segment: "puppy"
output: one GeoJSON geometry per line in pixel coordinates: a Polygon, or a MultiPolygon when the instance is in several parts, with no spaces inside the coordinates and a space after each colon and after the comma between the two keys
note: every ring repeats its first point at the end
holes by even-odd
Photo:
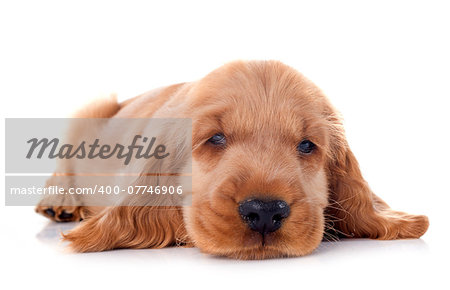
{"type": "MultiPolygon", "coordinates": [[[[276,61],[236,61],[219,68],[197,82],[178,84],[152,91],[119,104],[111,99],[90,106],[77,116],[87,118],[192,118],[192,202],[190,206],[121,206],[107,207],[59,206],[56,200],[53,206],[38,205],[36,211],[56,221],[83,220],[76,228],[64,235],[64,240],[70,242],[70,247],[79,252],[103,251],[119,248],[159,248],[176,245],[194,246],[206,253],[240,259],[258,259],[300,256],[311,253],[326,236],[391,240],[392,239],[419,238],[427,231],[428,217],[391,210],[386,203],[372,192],[361,174],[357,161],[346,140],[340,116],[324,94],[310,81],[294,69],[276,61]]],[[[71,185],[77,185],[77,176],[71,176],[71,185]]]]}

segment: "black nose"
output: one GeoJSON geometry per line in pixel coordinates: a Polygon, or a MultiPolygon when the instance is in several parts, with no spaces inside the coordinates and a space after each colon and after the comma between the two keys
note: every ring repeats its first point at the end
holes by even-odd
{"type": "Polygon", "coordinates": [[[288,217],[290,212],[289,205],[284,201],[279,200],[271,201],[264,201],[255,199],[242,202],[239,206],[239,212],[241,216],[251,229],[258,232],[262,234],[273,232],[277,230],[281,227],[283,219],[288,217]]]}

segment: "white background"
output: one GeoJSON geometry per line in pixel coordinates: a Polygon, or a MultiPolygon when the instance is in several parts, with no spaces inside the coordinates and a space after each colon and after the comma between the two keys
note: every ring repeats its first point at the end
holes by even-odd
{"type": "Polygon", "coordinates": [[[448,288],[449,232],[449,152],[450,10],[444,1],[310,1],[306,3],[278,1],[145,1],[141,2],[127,1],[0,1],[0,92],[2,117],[65,117],[82,104],[101,94],[116,92],[122,100],[163,85],[198,79],[216,67],[235,59],[278,59],[298,69],[322,88],[345,117],[348,139],[373,190],[395,209],[428,215],[431,223],[429,230],[420,240],[390,241],[356,240],[322,244],[313,255],[301,258],[258,261],[237,261],[204,255],[196,249],[124,250],[90,254],[68,254],[58,242],[58,233],[73,225],[54,224],[35,214],[31,207],[5,207],[3,194],[0,215],[1,285],[3,289],[28,287],[35,289],[141,288],[145,289],[188,288],[233,289],[374,288],[448,288]]]}

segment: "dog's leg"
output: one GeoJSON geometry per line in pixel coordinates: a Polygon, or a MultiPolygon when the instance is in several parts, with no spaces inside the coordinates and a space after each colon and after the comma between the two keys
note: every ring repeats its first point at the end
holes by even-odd
{"type": "MultiPolygon", "coordinates": [[[[50,219],[59,222],[79,221],[87,217],[88,211],[83,207],[77,195],[63,194],[54,194],[50,195],[45,195],[36,207],[35,210],[37,213],[41,214],[50,219]]],[[[71,176],[57,176],[53,175],[47,182],[46,186],[57,186],[66,190],[71,182],[72,178],[71,176]]]]}
{"type": "MultiPolygon", "coordinates": [[[[54,221],[62,222],[79,221],[93,215],[100,210],[98,207],[84,207],[82,198],[75,194],[54,194],[52,195],[45,195],[36,207],[35,211],[54,221]]],[[[115,96],[112,95],[105,98],[101,98],[92,102],[74,114],[75,120],[82,118],[110,118],[120,110],[121,106],[119,105],[115,96]]],[[[77,169],[85,160],[77,162],[75,159],[70,160],[59,160],[58,167],[56,171],[59,174],[54,174],[47,182],[46,186],[57,186],[66,190],[77,183],[75,175],[66,174],[70,172],[83,172],[83,170],[77,169]]],[[[80,139],[88,138],[89,133],[94,134],[95,128],[85,128],[85,123],[81,122],[74,122],[70,125],[70,129],[66,137],[67,144],[77,144],[80,139]]]]}

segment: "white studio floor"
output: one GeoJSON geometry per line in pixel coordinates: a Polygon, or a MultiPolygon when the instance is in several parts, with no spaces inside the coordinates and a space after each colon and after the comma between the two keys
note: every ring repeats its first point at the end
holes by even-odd
{"type": "Polygon", "coordinates": [[[316,288],[331,288],[388,289],[400,286],[404,289],[422,289],[428,285],[433,285],[441,289],[449,286],[445,276],[448,272],[448,252],[445,241],[441,242],[432,225],[429,231],[422,239],[416,240],[385,241],[361,240],[346,240],[338,242],[323,242],[314,253],[306,257],[257,261],[239,261],[209,256],[194,248],[173,248],[150,250],[118,250],[99,253],[77,254],[68,252],[59,240],[61,231],[67,231],[77,223],[55,223],[35,214],[31,207],[2,207],[0,214],[1,234],[0,240],[2,272],[2,284],[12,286],[17,289],[50,289],[55,287],[65,289],[73,289],[82,287],[88,289],[100,287],[116,289],[137,287],[144,288],[178,288],[243,289],[262,282],[269,288],[283,289],[284,285],[312,286],[316,288]],[[432,241],[431,236],[437,237],[432,241]]]}

